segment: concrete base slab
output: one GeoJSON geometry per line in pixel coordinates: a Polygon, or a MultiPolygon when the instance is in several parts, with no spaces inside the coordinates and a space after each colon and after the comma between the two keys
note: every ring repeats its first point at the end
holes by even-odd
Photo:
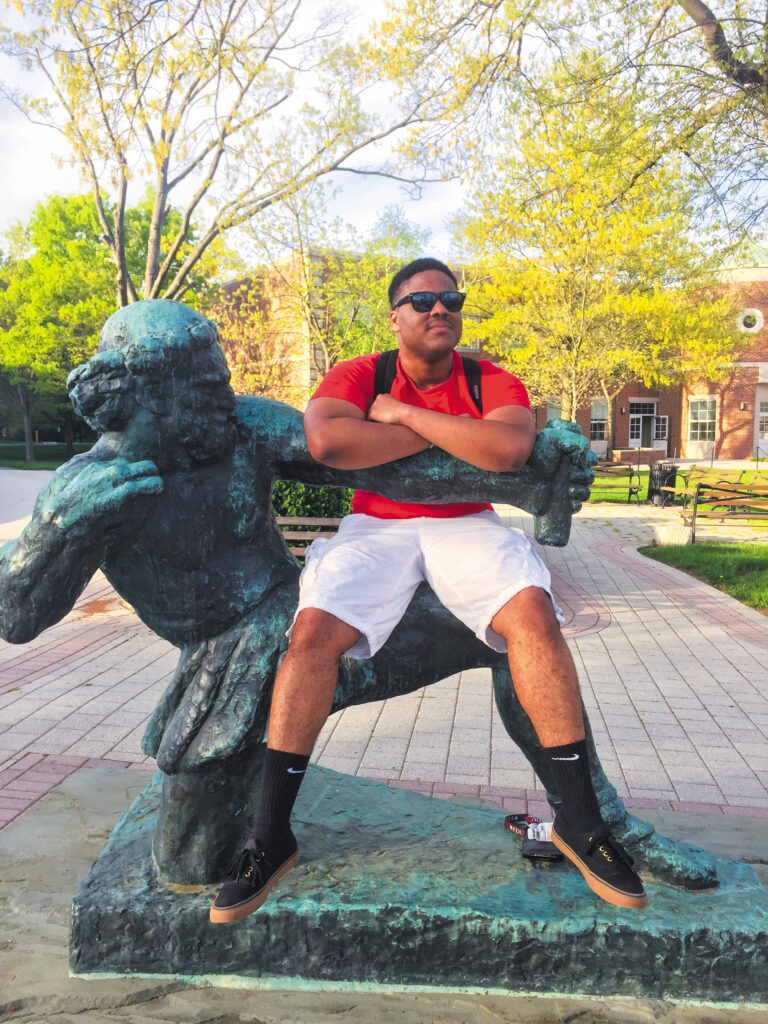
{"type": "Polygon", "coordinates": [[[302,862],[279,883],[265,907],[244,921],[233,925],[210,925],[207,910],[215,889],[180,894],[158,882],[150,851],[161,780],[156,776],[119,823],[74,899],[70,962],[74,975],[150,975],[217,978],[224,984],[300,978],[309,986],[441,986],[456,990],[552,992],[738,1002],[768,1000],[768,895],[751,867],[723,859],[718,864],[719,891],[695,895],[649,884],[649,907],[637,913],[599,902],[569,863],[540,869],[521,858],[519,842],[504,830],[500,811],[457,801],[442,801],[312,766],[302,788],[295,817],[302,862]]]}

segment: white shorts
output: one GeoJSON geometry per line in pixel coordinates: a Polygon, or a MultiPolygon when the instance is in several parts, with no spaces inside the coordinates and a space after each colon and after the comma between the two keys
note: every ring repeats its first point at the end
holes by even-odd
{"type": "MultiPolygon", "coordinates": [[[[300,596],[295,618],[305,607],[325,610],[362,633],[361,637],[345,654],[356,659],[370,658],[381,648],[405,612],[418,585],[426,580],[442,604],[494,650],[506,651],[505,640],[489,626],[496,613],[518,592],[532,586],[542,588],[552,599],[550,574],[523,531],[506,527],[492,510],[453,518],[381,519],[360,514],[347,515],[334,538],[318,538],[308,549],[300,583],[300,596]]],[[[553,599],[554,609],[560,623],[564,619],[553,599]]]]}

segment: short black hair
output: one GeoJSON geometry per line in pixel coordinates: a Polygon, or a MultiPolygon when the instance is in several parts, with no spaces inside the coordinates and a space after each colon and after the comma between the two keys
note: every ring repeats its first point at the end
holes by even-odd
{"type": "Polygon", "coordinates": [[[438,271],[450,277],[458,289],[457,278],[447,265],[436,259],[428,257],[424,257],[412,261],[398,271],[391,280],[388,290],[390,308],[393,308],[395,299],[400,288],[406,281],[417,274],[432,270],[438,271]]]}

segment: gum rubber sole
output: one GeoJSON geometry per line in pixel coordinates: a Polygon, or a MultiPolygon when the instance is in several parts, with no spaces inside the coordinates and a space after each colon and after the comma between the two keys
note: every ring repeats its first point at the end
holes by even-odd
{"type": "Polygon", "coordinates": [[[275,884],[292,868],[299,862],[298,850],[282,864],[269,879],[261,889],[248,899],[234,906],[223,908],[218,908],[211,904],[209,918],[212,923],[228,923],[242,920],[263,905],[275,884]]]}
{"type": "Polygon", "coordinates": [[[577,854],[561,839],[553,828],[551,836],[551,840],[558,849],[576,866],[593,892],[607,902],[628,909],[641,909],[647,905],[647,894],[639,895],[631,894],[618,889],[605,882],[592,872],[588,868],[577,854]]]}

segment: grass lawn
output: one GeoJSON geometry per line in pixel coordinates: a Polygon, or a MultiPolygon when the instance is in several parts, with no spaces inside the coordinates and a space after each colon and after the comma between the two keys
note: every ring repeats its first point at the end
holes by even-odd
{"type": "MultiPolygon", "coordinates": [[[[67,461],[66,444],[60,443],[38,444],[33,446],[35,460],[31,462],[25,461],[25,447],[23,443],[0,443],[0,467],[27,470],[54,470],[67,461]]],[[[88,451],[92,446],[93,442],[76,442],[73,447],[76,454],[88,451]]]]}
{"type": "Polygon", "coordinates": [[[0,459],[0,467],[5,468],[24,470],[47,470],[54,471],[67,460],[36,460],[33,462],[6,460],[0,459]]]}
{"type": "Polygon", "coordinates": [[[719,589],[742,602],[761,611],[768,611],[768,544],[742,543],[696,543],[695,545],[677,546],[651,546],[638,549],[642,554],[675,567],[719,589]]]}
{"type": "MultiPolygon", "coordinates": [[[[627,504],[628,478],[614,478],[609,481],[613,485],[620,484],[622,489],[613,486],[607,490],[601,490],[598,485],[591,488],[589,503],[608,502],[627,504]]],[[[639,470],[640,484],[640,502],[645,503],[648,488],[649,468],[639,470]]],[[[636,505],[636,500],[633,496],[631,504],[636,505]]],[[[633,477],[633,485],[637,484],[637,478],[633,477]]]]}

